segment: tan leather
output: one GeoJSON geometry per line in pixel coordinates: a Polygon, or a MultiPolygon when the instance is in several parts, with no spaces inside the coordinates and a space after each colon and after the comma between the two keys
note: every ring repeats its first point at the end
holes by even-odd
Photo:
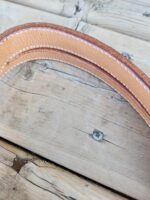
{"type": "Polygon", "coordinates": [[[31,23],[12,28],[0,35],[0,75],[3,75],[13,68],[19,64],[30,60],[39,59],[48,59],[57,60],[63,62],[68,63],[92,74],[96,77],[101,79],[111,86],[125,98],[140,114],[150,127],[150,78],[146,76],[143,72],[134,65],[113,49],[109,47],[101,42],[91,37],[73,30],[56,25],[52,24],[44,23],[31,23]]]}

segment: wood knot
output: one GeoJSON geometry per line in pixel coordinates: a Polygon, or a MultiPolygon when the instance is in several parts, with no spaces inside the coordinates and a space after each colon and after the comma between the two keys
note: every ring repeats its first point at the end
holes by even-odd
{"type": "Polygon", "coordinates": [[[28,161],[29,160],[21,158],[17,156],[16,157],[15,159],[14,157],[12,168],[18,173],[19,173],[21,169],[28,161]]]}

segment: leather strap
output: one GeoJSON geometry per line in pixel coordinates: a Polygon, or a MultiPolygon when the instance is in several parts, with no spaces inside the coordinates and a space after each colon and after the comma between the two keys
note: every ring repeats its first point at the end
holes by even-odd
{"type": "Polygon", "coordinates": [[[98,78],[101,79],[108,84],[124,97],[136,110],[143,118],[147,123],[150,127],[150,78],[143,73],[142,71],[129,61],[120,54],[110,47],[95,39],[85,34],[60,26],[52,24],[44,23],[29,23],[31,24],[26,24],[12,28],[5,32],[0,35],[0,76],[4,75],[11,69],[20,64],[30,60],[39,59],[50,59],[59,61],[64,62],[77,67],[83,70],[88,72],[98,78]]]}

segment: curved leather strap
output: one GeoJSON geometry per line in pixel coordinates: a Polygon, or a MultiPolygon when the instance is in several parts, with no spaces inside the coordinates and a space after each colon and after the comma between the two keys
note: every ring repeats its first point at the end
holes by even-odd
{"type": "Polygon", "coordinates": [[[101,79],[105,82],[111,86],[125,98],[140,114],[150,127],[150,78],[146,76],[143,72],[125,58],[120,54],[113,49],[109,47],[101,42],[89,36],[67,28],[60,26],[52,24],[44,23],[31,23],[15,27],[5,32],[0,35],[0,75],[3,75],[16,66],[24,62],[36,59],[50,59],[59,61],[67,63],[77,67],[92,74],[96,77],[101,79]]]}

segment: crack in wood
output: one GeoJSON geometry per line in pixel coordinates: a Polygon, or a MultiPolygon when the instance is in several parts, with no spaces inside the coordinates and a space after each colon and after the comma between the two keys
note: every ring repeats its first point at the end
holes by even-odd
{"type": "MultiPolygon", "coordinates": [[[[124,149],[126,149],[121,146],[112,142],[107,139],[103,138],[103,140],[101,141],[96,141],[95,139],[96,142],[100,142],[101,144],[102,141],[110,143],[111,144],[119,148],[124,149]]],[[[73,128],[81,132],[86,133],[89,137],[93,139],[93,133],[90,133],[77,128],[73,128]]],[[[105,136],[105,135],[104,134],[104,136],[105,136]]]]}
{"type": "Polygon", "coordinates": [[[79,0],[75,6],[74,16],[75,15],[77,15],[77,13],[81,12],[82,8],[80,7],[80,3],[79,0]]]}
{"type": "MultiPolygon", "coordinates": [[[[52,194],[62,200],[75,200],[73,199],[77,200],[75,198],[68,196],[64,195],[60,190],[56,190],[56,192],[54,192],[37,184],[27,178],[23,176],[19,173],[18,175],[20,176],[35,186],[43,190],[52,194]]],[[[54,184],[51,184],[51,185],[55,190],[56,188],[54,186],[54,184]]]]}
{"type": "MultiPolygon", "coordinates": [[[[84,85],[90,86],[90,87],[98,89],[102,89],[113,92],[118,94],[116,91],[109,86],[108,85],[104,86],[103,85],[101,86],[93,85],[89,83],[85,82],[82,80],[81,81],[81,77],[77,76],[61,70],[57,69],[47,66],[47,64],[43,63],[44,64],[40,63],[40,65],[45,67],[45,68],[40,70],[40,71],[45,72],[46,70],[50,70],[66,75],[67,77],[76,78],[73,80],[74,79],[69,79],[69,80],[78,82],[84,85]]],[[[99,79],[99,83],[100,81],[102,84],[106,84],[104,82],[99,79]]],[[[37,63],[39,64],[38,61],[37,63]]]]}
{"type": "Polygon", "coordinates": [[[150,12],[144,12],[142,15],[146,17],[150,17],[150,12]]]}
{"type": "Polygon", "coordinates": [[[22,89],[17,88],[9,84],[4,81],[0,80],[0,82],[1,82],[9,87],[19,91],[20,92],[26,93],[29,94],[36,95],[44,97],[48,97],[48,96],[43,94],[32,92],[27,91],[22,89]]]}
{"type": "MultiPolygon", "coordinates": [[[[56,178],[55,175],[55,169],[58,173],[59,167],[58,169],[50,165],[50,168],[47,165],[41,168],[44,168],[47,170],[44,173],[43,169],[40,171],[38,170],[42,167],[40,166],[38,165],[41,164],[37,162],[33,162],[36,161],[32,157],[28,158],[29,155],[27,153],[27,157],[23,156],[28,162],[23,165],[20,169],[19,173],[16,172],[16,174],[13,179],[13,183],[10,188],[9,191],[11,195],[11,199],[14,198],[18,197],[19,193],[22,192],[22,188],[26,192],[21,195],[25,195],[28,190],[29,186],[32,190],[33,185],[34,186],[44,191],[49,193],[45,195],[49,195],[49,194],[53,195],[59,199],[64,200],[77,200],[78,198],[74,197],[73,193],[70,196],[70,190],[67,191],[61,187],[61,183],[59,186],[59,181],[57,184],[57,179],[59,180],[59,175],[60,171],[58,174],[56,172],[56,178]],[[24,180],[32,184],[32,186],[28,184],[27,184],[22,180],[24,180]],[[49,172],[50,177],[49,177],[47,172],[48,168],[50,173],[49,172]],[[28,185],[27,189],[26,191],[26,187],[24,188],[24,185],[28,185]],[[34,164],[36,167],[38,168],[34,168],[34,164]],[[21,177],[22,179],[18,178],[21,177]],[[47,185],[45,184],[48,183],[47,185]],[[57,188],[59,187],[60,189],[57,188]]],[[[20,157],[18,155],[17,151],[15,150],[16,153],[14,153],[18,159],[19,161],[20,157]]],[[[87,183],[91,184],[93,182],[88,179],[89,178],[84,177],[84,179],[90,181],[87,183]]],[[[64,174],[65,180],[66,182],[67,178],[65,174],[65,173],[61,170],[62,175],[64,174]]],[[[132,199],[125,196],[124,195],[121,199],[124,197],[127,197],[124,199],[132,199]]],[[[41,191],[36,190],[39,195],[41,191]]],[[[105,188],[105,186],[97,184],[101,187],[101,186],[105,188]]],[[[79,198],[83,195],[81,191],[81,196],[79,194],[79,198]]],[[[87,184],[85,181],[85,185],[87,188],[87,184]]],[[[62,176],[62,183],[64,179],[62,176]]],[[[78,191],[77,187],[76,189],[75,187],[75,192],[77,188],[77,192],[78,191]]],[[[24,199],[26,197],[25,196],[22,198],[24,199]]],[[[70,184],[69,186],[68,190],[70,188],[70,184]]],[[[38,157],[37,156],[37,160],[38,162],[38,157]]],[[[124,194],[120,194],[118,195],[122,195],[124,194]]],[[[66,187],[64,188],[67,188],[67,184],[66,187]]],[[[69,173],[68,176],[70,176],[69,173]]],[[[77,176],[80,177],[80,175],[77,176]]],[[[83,185],[80,186],[83,187],[83,185]]],[[[22,164],[22,159],[21,162],[22,164]]],[[[1,190],[0,193],[1,195],[1,190]]]]}

